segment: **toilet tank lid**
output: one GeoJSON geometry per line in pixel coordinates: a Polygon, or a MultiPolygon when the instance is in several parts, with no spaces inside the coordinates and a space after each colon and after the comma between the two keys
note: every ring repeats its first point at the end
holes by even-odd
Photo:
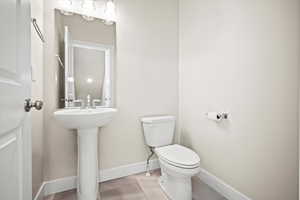
{"type": "Polygon", "coordinates": [[[144,123],[159,123],[171,121],[175,121],[175,116],[168,115],[166,116],[159,116],[145,117],[141,118],[141,121],[144,123]]]}

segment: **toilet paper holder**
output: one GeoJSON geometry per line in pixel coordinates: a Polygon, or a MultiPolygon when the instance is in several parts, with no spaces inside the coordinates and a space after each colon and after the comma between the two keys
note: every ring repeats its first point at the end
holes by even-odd
{"type": "Polygon", "coordinates": [[[229,117],[229,113],[225,112],[221,113],[211,112],[207,112],[209,113],[206,113],[207,118],[212,120],[217,121],[227,120],[229,117]]]}

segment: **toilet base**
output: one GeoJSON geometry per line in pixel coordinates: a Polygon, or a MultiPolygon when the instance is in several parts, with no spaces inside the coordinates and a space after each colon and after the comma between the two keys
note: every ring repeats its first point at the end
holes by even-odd
{"type": "Polygon", "coordinates": [[[178,177],[165,173],[165,171],[162,167],[162,175],[159,179],[159,183],[162,189],[168,197],[171,200],[192,200],[192,188],[191,177],[178,177]]]}
{"type": "Polygon", "coordinates": [[[83,195],[78,192],[77,193],[77,200],[101,200],[100,197],[100,195],[98,193],[90,195],[83,195]]]}
{"type": "Polygon", "coordinates": [[[172,198],[171,197],[166,190],[163,184],[163,181],[161,176],[158,181],[161,188],[165,194],[168,198],[169,199],[171,200],[172,198]]]}

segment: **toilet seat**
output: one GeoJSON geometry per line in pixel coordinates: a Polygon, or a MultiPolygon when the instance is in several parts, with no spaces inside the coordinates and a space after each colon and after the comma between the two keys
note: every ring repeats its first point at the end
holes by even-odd
{"type": "Polygon", "coordinates": [[[177,167],[186,169],[190,169],[199,167],[200,163],[200,159],[198,155],[193,151],[190,149],[180,145],[176,144],[172,145],[170,145],[162,147],[156,148],[155,151],[159,158],[171,165],[177,167]]]}

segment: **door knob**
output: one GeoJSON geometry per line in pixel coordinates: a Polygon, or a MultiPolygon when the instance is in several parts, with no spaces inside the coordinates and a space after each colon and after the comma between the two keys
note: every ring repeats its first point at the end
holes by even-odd
{"type": "Polygon", "coordinates": [[[35,108],[37,110],[41,110],[43,107],[43,101],[37,100],[34,102],[31,101],[31,99],[26,99],[25,101],[24,108],[26,112],[30,112],[31,108],[35,108]]]}

